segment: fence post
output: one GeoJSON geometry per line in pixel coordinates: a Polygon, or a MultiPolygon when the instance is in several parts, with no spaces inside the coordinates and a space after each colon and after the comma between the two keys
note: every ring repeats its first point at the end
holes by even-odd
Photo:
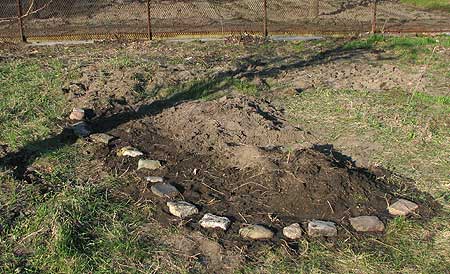
{"type": "Polygon", "coordinates": [[[18,20],[19,34],[20,38],[19,38],[21,42],[26,42],[26,38],[24,34],[23,21],[23,17],[22,19],[23,14],[21,0],[18,0],[16,1],[17,5],[17,10],[18,20]]]}
{"type": "Polygon", "coordinates": [[[376,33],[377,25],[377,0],[373,0],[372,11],[372,27],[371,31],[374,35],[376,33]]]}
{"type": "Polygon", "coordinates": [[[264,28],[263,33],[264,37],[267,37],[268,35],[268,21],[267,4],[267,0],[264,0],[264,28]]]}
{"type": "Polygon", "coordinates": [[[148,39],[151,40],[153,39],[152,27],[151,24],[151,13],[150,0],[147,0],[147,31],[148,39]]]}

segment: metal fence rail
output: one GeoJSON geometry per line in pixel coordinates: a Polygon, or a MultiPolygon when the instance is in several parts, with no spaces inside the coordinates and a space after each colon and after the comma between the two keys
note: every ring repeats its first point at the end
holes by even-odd
{"type": "Polygon", "coordinates": [[[181,36],[196,36],[227,35],[232,33],[285,34],[318,34],[341,33],[359,33],[372,31],[397,32],[436,32],[449,31],[450,22],[449,13],[440,12],[421,11],[393,0],[72,0],[1,0],[0,5],[0,40],[49,40],[125,38],[149,39],[156,37],[181,36]]]}

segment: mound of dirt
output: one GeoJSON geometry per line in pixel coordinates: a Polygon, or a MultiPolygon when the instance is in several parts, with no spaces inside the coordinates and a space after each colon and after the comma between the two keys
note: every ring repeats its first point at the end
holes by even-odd
{"type": "MultiPolygon", "coordinates": [[[[218,239],[225,247],[244,242],[238,235],[239,228],[246,223],[263,224],[277,232],[275,240],[280,237],[282,228],[294,222],[304,224],[311,219],[330,220],[344,227],[349,226],[348,218],[363,215],[375,215],[386,221],[389,217],[386,210],[387,202],[394,198],[384,178],[384,173],[376,175],[363,168],[356,167],[351,160],[336,152],[330,153],[327,146],[314,145],[314,137],[300,128],[289,124],[283,117],[283,113],[264,100],[255,101],[244,97],[237,97],[205,102],[189,102],[167,109],[156,115],[129,122],[109,132],[119,138],[108,148],[103,147],[96,152],[110,168],[118,172],[125,172],[137,168],[137,159],[117,158],[116,151],[121,147],[131,145],[144,152],[146,158],[160,160],[165,166],[157,171],[136,171],[143,181],[145,176],[161,176],[179,189],[184,199],[198,206],[201,212],[186,225],[218,239]],[[198,225],[198,220],[206,213],[226,216],[233,221],[228,232],[205,230],[198,225]]],[[[151,193],[149,184],[142,188],[130,191],[141,199],[152,201],[158,209],[154,218],[163,224],[180,222],[168,213],[164,199],[158,198],[151,193]]]]}

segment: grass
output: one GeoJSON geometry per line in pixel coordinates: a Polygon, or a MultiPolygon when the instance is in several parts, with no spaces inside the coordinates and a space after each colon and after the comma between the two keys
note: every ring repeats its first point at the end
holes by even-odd
{"type": "MultiPolygon", "coordinates": [[[[100,62],[99,68],[107,74],[109,70],[132,71],[136,85],[129,87],[141,99],[168,99],[177,102],[196,99],[211,100],[232,92],[253,96],[273,96],[293,122],[303,125],[323,142],[338,145],[349,155],[358,155],[362,147],[370,163],[379,164],[415,180],[418,188],[429,193],[443,205],[442,212],[425,223],[400,217],[389,223],[385,236],[374,236],[333,241],[299,241],[296,254],[281,243],[263,247],[243,265],[239,273],[447,273],[450,268],[450,233],[448,175],[450,168],[450,131],[450,97],[446,95],[437,96],[425,91],[411,94],[402,90],[379,91],[318,89],[305,91],[298,95],[282,96],[263,89],[250,80],[240,80],[228,76],[220,78],[208,77],[147,91],[147,83],[153,76],[151,66],[142,57],[130,52],[100,62]]],[[[124,193],[128,186],[141,183],[133,176],[118,176],[105,172],[94,158],[84,153],[86,145],[83,140],[42,154],[30,164],[35,168],[36,179],[31,182],[15,178],[11,169],[2,167],[0,171],[0,273],[151,273],[155,272],[176,273],[200,273],[208,271],[199,262],[176,253],[160,240],[164,236],[182,234],[182,230],[175,227],[162,228],[152,221],[153,208],[151,203],[140,201],[124,193]]],[[[59,132],[71,104],[60,89],[67,77],[74,81],[82,75],[79,68],[64,77],[65,62],[37,57],[0,63],[0,143],[5,143],[13,151],[59,132]]],[[[350,41],[344,46],[345,50],[384,50],[398,58],[404,65],[425,63],[434,47],[449,48],[449,37],[388,37],[376,35],[371,37],[350,41]]],[[[277,51],[304,59],[311,46],[316,51],[332,47],[334,41],[311,42],[270,44],[259,49],[249,48],[251,54],[265,56],[277,51]]],[[[243,56],[242,49],[227,45],[225,48],[237,62],[243,56]]],[[[176,56],[166,62],[177,64],[186,59],[176,56]]],[[[211,50],[206,43],[199,43],[202,53],[211,50]]],[[[289,85],[283,82],[279,88],[288,89],[289,85]]],[[[104,81],[118,80],[105,77],[104,81]]],[[[179,47],[191,47],[184,44],[179,47]]]]}
{"type": "Polygon", "coordinates": [[[445,0],[402,0],[400,1],[406,4],[416,5],[415,6],[427,9],[434,10],[440,10],[448,12],[450,12],[450,5],[449,1],[445,0]]]}

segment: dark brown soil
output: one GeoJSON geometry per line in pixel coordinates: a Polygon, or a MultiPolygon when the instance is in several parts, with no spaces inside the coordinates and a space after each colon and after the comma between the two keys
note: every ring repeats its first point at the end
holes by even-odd
{"type": "MultiPolygon", "coordinates": [[[[198,230],[220,241],[225,247],[243,244],[238,235],[238,229],[247,223],[264,224],[277,232],[276,240],[280,238],[282,227],[293,222],[304,223],[312,219],[332,220],[340,226],[340,235],[348,233],[348,217],[364,215],[376,215],[386,222],[389,218],[386,209],[387,203],[396,198],[392,194],[392,186],[388,186],[384,171],[375,174],[366,169],[355,166],[351,159],[333,151],[328,145],[313,145],[314,138],[299,127],[290,126],[283,118],[282,111],[276,109],[268,102],[262,100],[256,101],[242,97],[204,102],[189,102],[168,109],[155,116],[150,116],[121,125],[109,133],[119,138],[109,148],[101,147],[96,152],[109,168],[119,174],[135,171],[138,159],[120,158],[115,155],[118,149],[129,144],[143,151],[147,158],[161,160],[165,166],[157,172],[136,171],[137,176],[163,176],[180,190],[184,199],[200,207],[200,214],[184,224],[188,229],[198,230]],[[233,222],[228,232],[204,230],[196,223],[206,212],[229,217],[233,222]]],[[[168,213],[164,200],[153,195],[148,185],[142,189],[138,186],[125,190],[139,199],[153,203],[156,207],[155,218],[164,225],[179,224],[179,220],[168,213]]],[[[426,208],[422,207],[421,215],[431,213],[426,208]]]]}

